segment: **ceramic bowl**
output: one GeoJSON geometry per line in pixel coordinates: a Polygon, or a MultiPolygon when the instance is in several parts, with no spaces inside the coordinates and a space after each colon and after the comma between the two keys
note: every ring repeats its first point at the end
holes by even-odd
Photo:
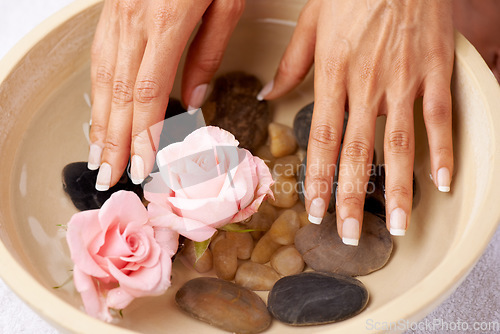
{"type": "MultiPolygon", "coordinates": [[[[102,4],[95,0],[77,1],[42,24],[19,43],[0,63],[0,210],[0,269],[2,278],[26,303],[61,331],[84,333],[218,333],[222,331],[188,317],[176,308],[173,296],[183,282],[197,275],[175,262],[173,274],[173,286],[161,297],[137,299],[124,312],[124,318],[116,324],[108,324],[87,316],[82,310],[82,303],[71,282],[60,289],[53,289],[68,279],[72,265],[65,239],[65,230],[58,225],[65,224],[76,210],[62,190],[61,171],[67,163],[87,160],[88,144],[84,132],[88,125],[90,109],[86,101],[90,92],[89,67],[90,47],[102,4]]],[[[403,320],[416,321],[440,303],[465,277],[488,243],[499,221],[500,147],[500,91],[493,76],[474,48],[461,36],[457,34],[455,68],[452,82],[455,171],[451,193],[438,193],[429,178],[430,170],[427,141],[421,114],[421,100],[415,103],[416,149],[415,173],[420,198],[412,216],[411,226],[405,237],[395,238],[395,250],[387,266],[376,272],[360,278],[371,292],[368,308],[354,318],[335,324],[305,328],[292,328],[275,321],[267,333],[348,333],[373,332],[370,324],[403,320]]],[[[291,35],[304,0],[255,0],[248,2],[245,13],[232,38],[220,71],[243,70],[256,75],[264,82],[270,80],[291,35]]],[[[312,76],[308,75],[304,83],[286,97],[272,103],[276,121],[290,125],[296,112],[313,99],[312,76]]],[[[377,139],[377,154],[382,158],[381,119],[377,139]]],[[[179,79],[171,96],[179,96],[179,79]]]]}

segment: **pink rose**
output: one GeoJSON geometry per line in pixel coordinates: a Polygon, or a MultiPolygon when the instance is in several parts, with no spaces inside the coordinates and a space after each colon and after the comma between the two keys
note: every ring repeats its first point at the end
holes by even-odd
{"type": "Polygon", "coordinates": [[[184,141],[169,145],[157,153],[157,162],[160,172],[151,174],[152,180],[145,185],[145,197],[150,203],[148,207],[151,221],[156,225],[172,229],[194,241],[203,241],[211,237],[217,228],[229,223],[242,221],[254,214],[266,196],[273,196],[270,188],[273,182],[269,169],[261,159],[253,156],[248,150],[237,147],[239,143],[231,133],[217,127],[209,126],[198,129],[186,137],[184,141]]]}
{"type": "Polygon", "coordinates": [[[138,196],[134,192],[120,191],[113,194],[104,204],[101,209],[85,211],[73,215],[68,225],[67,240],[74,265],[73,275],[75,287],[81,295],[86,311],[90,315],[106,321],[113,320],[108,308],[123,309],[136,297],[162,295],[170,285],[171,257],[175,254],[178,244],[178,234],[168,229],[154,227],[149,220],[147,211],[138,196]]]}

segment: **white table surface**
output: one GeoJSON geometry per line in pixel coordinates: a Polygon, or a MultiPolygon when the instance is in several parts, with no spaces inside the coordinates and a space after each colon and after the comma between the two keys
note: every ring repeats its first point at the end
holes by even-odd
{"type": "MultiPolygon", "coordinates": [[[[473,331],[474,322],[500,322],[500,227],[494,236],[487,249],[469,275],[453,294],[422,321],[422,326],[439,321],[443,323],[448,323],[451,329],[453,324],[467,323],[470,333],[493,333],[493,331],[473,331]]],[[[0,0],[0,58],[4,56],[15,43],[50,15],[72,2],[72,0],[0,0]]],[[[0,333],[5,334],[32,333],[55,334],[59,333],[36,314],[7,287],[0,278],[0,333]]],[[[415,330],[409,330],[408,333],[444,333],[448,331],[435,329],[430,331],[428,327],[415,330]]]]}

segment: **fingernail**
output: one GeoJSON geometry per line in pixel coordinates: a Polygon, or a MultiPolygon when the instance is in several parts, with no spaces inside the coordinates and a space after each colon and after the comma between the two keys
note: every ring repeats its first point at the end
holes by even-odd
{"type": "Polygon", "coordinates": [[[342,239],[343,243],[347,245],[358,246],[360,234],[359,236],[359,223],[356,219],[352,218],[348,218],[344,220],[342,230],[342,239]]]}
{"type": "Polygon", "coordinates": [[[263,101],[266,96],[267,95],[272,91],[274,84],[274,80],[272,80],[266,84],[262,89],[257,96],[257,100],[259,101],[263,101]]]}
{"type": "Polygon", "coordinates": [[[144,180],[144,162],[142,158],[138,155],[133,155],[131,159],[131,180],[135,185],[141,184],[144,180]]]}
{"type": "Polygon", "coordinates": [[[205,99],[208,87],[208,84],[202,84],[198,86],[192,91],[192,92],[188,106],[187,111],[191,112],[200,108],[203,103],[205,99]]]}
{"type": "Polygon", "coordinates": [[[405,211],[400,208],[396,208],[391,212],[390,217],[390,234],[396,236],[404,236],[406,231],[407,223],[407,216],[405,212],[405,211]]]}
{"type": "Polygon", "coordinates": [[[450,191],[450,187],[451,179],[449,170],[445,167],[443,167],[438,170],[437,175],[438,190],[442,192],[448,192],[450,191]]]}
{"type": "Polygon", "coordinates": [[[100,166],[101,163],[102,147],[96,144],[91,144],[90,147],[88,161],[88,169],[93,170],[97,170],[100,166]]]}
{"type": "Polygon", "coordinates": [[[97,174],[96,187],[95,185],[96,190],[101,191],[106,191],[109,189],[111,180],[111,165],[107,163],[102,163],[99,169],[98,176],[97,174]]]}
{"type": "Polygon", "coordinates": [[[324,215],[325,209],[325,203],[323,199],[319,198],[315,198],[311,203],[309,210],[309,213],[308,218],[311,223],[316,224],[321,224],[324,215]]]}

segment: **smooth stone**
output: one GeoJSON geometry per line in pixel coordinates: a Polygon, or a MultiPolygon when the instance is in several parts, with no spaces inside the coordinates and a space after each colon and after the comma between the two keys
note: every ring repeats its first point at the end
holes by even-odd
{"type": "MultiPolygon", "coordinates": [[[[293,129],[296,140],[299,146],[300,147],[305,150],[307,149],[309,138],[311,125],[314,106],[314,101],[301,109],[296,115],[294,119],[293,125],[293,129]]],[[[345,112],[344,120],[342,138],[342,142],[343,140],[346,129],[348,118],[348,111],[345,112]]]]}
{"type": "Polygon", "coordinates": [[[273,224],[267,233],[274,242],[281,245],[290,245],[294,243],[295,235],[300,227],[300,223],[298,215],[295,210],[289,209],[284,211],[283,211],[273,224]]]}
{"type": "Polygon", "coordinates": [[[278,249],[272,256],[270,262],[271,266],[276,270],[276,272],[283,276],[295,275],[303,271],[304,267],[304,262],[301,255],[293,245],[285,246],[278,249]]]}
{"type": "Polygon", "coordinates": [[[284,277],[279,280],[268,295],[268,309],[273,316],[280,321],[293,326],[301,326],[325,324],[336,322],[350,318],[360,313],[366,306],[368,302],[368,292],[363,284],[355,278],[340,275],[314,272],[305,272],[300,274],[284,277]]]}
{"type": "Polygon", "coordinates": [[[274,157],[278,158],[293,154],[297,149],[297,144],[295,138],[293,134],[293,129],[285,125],[277,123],[271,123],[268,125],[269,139],[269,147],[271,152],[274,157]]]}
{"type": "Polygon", "coordinates": [[[273,168],[276,158],[272,155],[270,151],[269,146],[265,145],[262,145],[256,150],[255,155],[256,155],[265,162],[267,166],[271,169],[273,168]]]}
{"type": "Polygon", "coordinates": [[[385,219],[386,215],[385,198],[385,170],[384,165],[376,165],[372,170],[367,188],[367,192],[364,206],[364,210],[381,217],[385,219]]]}
{"type": "Polygon", "coordinates": [[[87,166],[87,162],[75,162],[67,165],[63,168],[62,177],[63,190],[66,192],[77,209],[82,211],[86,210],[99,209],[112,194],[120,190],[126,190],[135,192],[142,200],[143,197],[143,191],[141,185],[134,185],[125,171],[118,183],[107,191],[98,191],[95,187],[98,171],[99,170],[89,170],[87,166]]]}
{"type": "Polygon", "coordinates": [[[366,275],[383,267],[389,259],[393,248],[393,242],[390,234],[386,227],[385,221],[381,218],[368,212],[364,212],[364,217],[361,235],[358,246],[350,246],[343,243],[337,232],[336,217],[334,214],[327,214],[320,225],[311,224],[302,228],[296,233],[295,242],[295,246],[302,256],[306,264],[316,271],[335,273],[353,276],[366,275]]]}
{"type": "Polygon", "coordinates": [[[256,244],[253,250],[251,257],[251,262],[259,263],[263,264],[269,262],[271,258],[275,251],[283,245],[276,243],[270,236],[268,232],[262,236],[256,244]]]}
{"type": "Polygon", "coordinates": [[[186,239],[182,252],[180,256],[181,261],[189,268],[193,268],[200,273],[204,273],[210,271],[213,267],[213,258],[211,250],[208,248],[200,258],[196,262],[196,257],[194,243],[192,240],[186,239]]]}
{"type": "Polygon", "coordinates": [[[237,258],[242,260],[246,260],[250,258],[254,247],[253,237],[247,232],[226,232],[226,239],[233,240],[236,246],[237,258]]]}
{"type": "Polygon", "coordinates": [[[258,291],[269,291],[280,277],[280,276],[273,268],[266,265],[252,262],[246,262],[240,265],[236,273],[235,279],[235,283],[240,285],[251,290],[258,291]]]}
{"type": "Polygon", "coordinates": [[[251,219],[244,224],[248,227],[248,229],[254,230],[250,232],[253,239],[256,240],[260,239],[270,228],[277,216],[277,209],[273,206],[266,200],[260,206],[257,212],[251,216],[251,219]]]}
{"type": "Polygon", "coordinates": [[[211,94],[207,99],[202,108],[207,124],[220,127],[232,133],[240,143],[240,147],[254,151],[265,143],[268,133],[268,125],[271,121],[271,114],[267,101],[258,101],[256,97],[262,87],[261,83],[255,76],[240,72],[232,72],[219,77],[215,80],[213,89],[211,94]]]}
{"type": "Polygon", "coordinates": [[[294,206],[298,199],[297,187],[298,187],[296,179],[293,177],[280,176],[275,179],[275,183],[271,187],[274,195],[274,199],[268,199],[269,203],[276,207],[281,208],[290,208],[294,206]]]}
{"type": "Polygon", "coordinates": [[[213,264],[217,277],[226,280],[233,280],[238,266],[238,261],[235,241],[225,238],[218,241],[213,248],[213,264]]]}
{"type": "Polygon", "coordinates": [[[262,299],[255,293],[234,283],[215,278],[207,277],[199,277],[191,280],[184,284],[176,293],[175,300],[178,306],[188,314],[196,319],[200,320],[229,332],[247,334],[260,333],[270,326],[272,319],[262,299]]]}
{"type": "Polygon", "coordinates": [[[301,161],[298,156],[294,155],[287,155],[289,156],[282,157],[275,160],[272,168],[272,172],[273,176],[277,177],[281,176],[290,177],[295,177],[301,164],[301,161]]]}

